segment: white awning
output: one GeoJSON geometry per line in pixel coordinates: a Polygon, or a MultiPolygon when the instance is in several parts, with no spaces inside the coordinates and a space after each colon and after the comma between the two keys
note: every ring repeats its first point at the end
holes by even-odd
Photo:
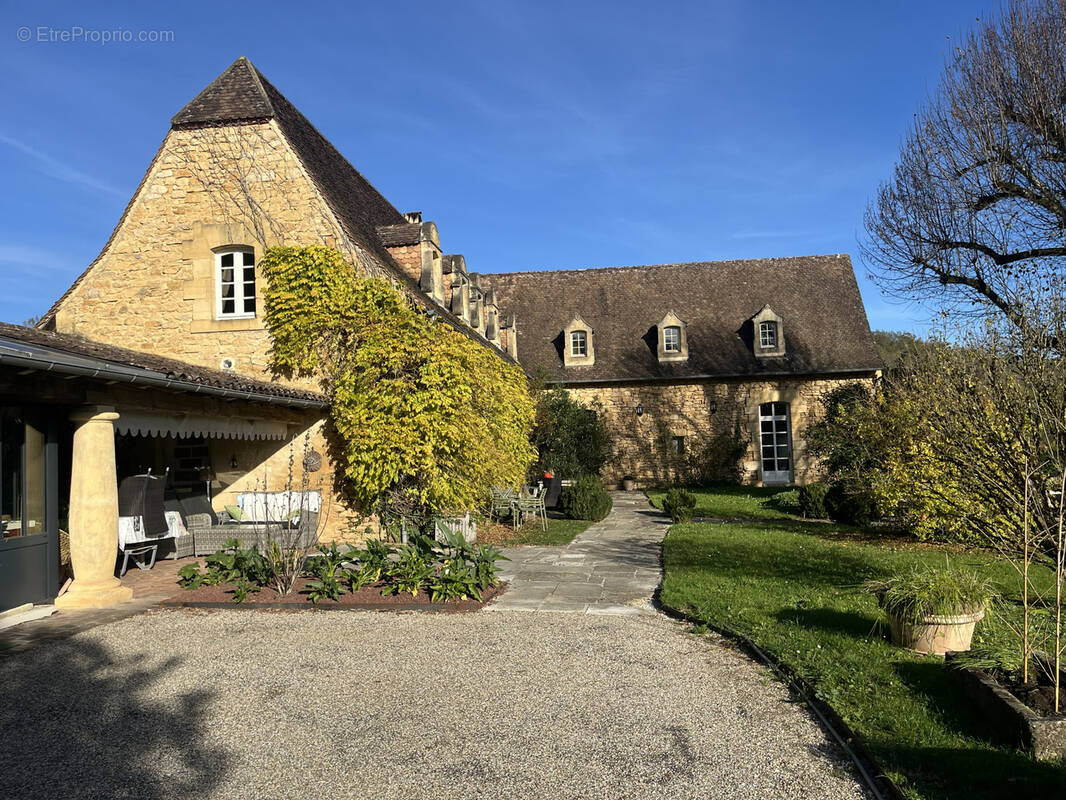
{"type": "Polygon", "coordinates": [[[140,412],[126,412],[119,409],[119,418],[114,424],[119,433],[144,436],[172,436],[180,438],[198,437],[226,439],[260,439],[283,440],[288,438],[287,423],[239,417],[217,417],[188,414],[175,414],[140,412]]]}

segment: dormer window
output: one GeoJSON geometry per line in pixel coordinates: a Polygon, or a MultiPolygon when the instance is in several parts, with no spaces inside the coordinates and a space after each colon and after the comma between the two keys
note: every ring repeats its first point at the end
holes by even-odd
{"type": "Polygon", "coordinates": [[[574,316],[562,331],[561,342],[557,345],[562,352],[565,367],[590,366],[595,363],[595,332],[580,316],[574,316]]]}
{"type": "Polygon", "coordinates": [[[254,250],[244,248],[227,248],[215,252],[216,276],[216,314],[218,318],[249,318],[256,316],[256,287],[254,250]]]}
{"type": "Polygon", "coordinates": [[[679,326],[668,326],[663,329],[664,351],[668,353],[679,353],[681,350],[681,330],[679,326]]]}
{"type": "Polygon", "coordinates": [[[752,319],[752,326],[753,335],[752,346],[755,356],[759,358],[776,358],[786,356],[783,326],[783,319],[769,305],[765,305],[752,319]]]}
{"type": "Polygon", "coordinates": [[[764,349],[777,349],[777,323],[774,321],[764,321],[759,324],[759,346],[764,349]]]}
{"type": "Polygon", "coordinates": [[[688,357],[688,349],[686,325],[673,311],[667,313],[657,326],[657,357],[660,362],[686,361],[688,357]]]}

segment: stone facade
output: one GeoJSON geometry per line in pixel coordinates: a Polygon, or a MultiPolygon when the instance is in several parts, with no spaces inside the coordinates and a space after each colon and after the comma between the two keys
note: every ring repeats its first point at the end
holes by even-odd
{"type": "MultiPolygon", "coordinates": [[[[170,131],[111,239],[87,274],[60,303],[56,316],[56,330],[218,369],[223,359],[231,359],[233,371],[271,380],[267,367],[269,340],[261,315],[248,319],[221,319],[216,316],[214,250],[227,245],[252,247],[257,264],[267,246],[322,244],[355,254],[355,263],[366,263],[366,255],[348,241],[274,121],[256,124],[170,131]]],[[[263,278],[257,266],[257,307],[261,309],[263,278]]]]}
{"type": "Polygon", "coordinates": [[[633,476],[642,487],[668,484],[681,477],[686,459],[699,452],[713,437],[721,433],[733,434],[748,445],[741,464],[742,479],[746,484],[762,485],[758,448],[759,434],[759,405],[769,402],[789,403],[794,484],[804,484],[819,478],[819,464],[806,450],[805,429],[820,416],[819,397],[842,384],[858,382],[871,383],[873,378],[787,377],[767,380],[637,382],[568,386],[569,393],[582,404],[601,409],[614,440],[615,451],[602,476],[608,484],[617,485],[624,476],[633,476]],[[674,453],[674,437],[684,437],[683,454],[674,453]],[[713,400],[717,410],[710,411],[713,400]]]}

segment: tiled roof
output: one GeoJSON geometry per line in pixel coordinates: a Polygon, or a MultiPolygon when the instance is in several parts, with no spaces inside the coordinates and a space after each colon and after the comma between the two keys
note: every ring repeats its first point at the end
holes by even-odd
{"type": "Polygon", "coordinates": [[[422,227],[421,223],[405,223],[377,227],[377,235],[385,245],[389,247],[419,244],[421,239],[422,227]]]}
{"type": "Polygon", "coordinates": [[[269,398],[303,400],[324,406],[328,402],[325,396],[315,392],[293,388],[282,384],[252,379],[233,373],[211,369],[156,355],[130,350],[72,335],[0,323],[0,350],[5,342],[16,342],[35,348],[35,352],[49,351],[101,361],[113,366],[128,367],[163,376],[177,382],[256,395],[269,403],[269,398]]]}
{"type": "Polygon", "coordinates": [[[571,383],[608,380],[632,380],[718,376],[745,376],[873,371],[881,367],[848,255],[817,256],[575,270],[551,270],[504,274],[482,274],[481,286],[496,288],[499,306],[517,317],[519,361],[528,372],[543,371],[550,380],[571,383]],[[781,317],[786,349],[784,358],[762,359],[754,356],[752,318],[767,304],[781,317]],[[563,367],[562,330],[577,315],[593,329],[595,362],[592,366],[563,367]],[[686,323],[689,357],[686,362],[660,363],[657,358],[657,325],[670,310],[686,323]]]}

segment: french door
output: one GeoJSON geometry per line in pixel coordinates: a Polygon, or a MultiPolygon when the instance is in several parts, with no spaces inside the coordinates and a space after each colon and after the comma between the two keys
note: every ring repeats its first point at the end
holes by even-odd
{"type": "Polygon", "coordinates": [[[792,481],[791,444],[789,410],[789,403],[771,402],[760,405],[759,410],[762,480],[764,484],[786,484],[792,481]]]}

